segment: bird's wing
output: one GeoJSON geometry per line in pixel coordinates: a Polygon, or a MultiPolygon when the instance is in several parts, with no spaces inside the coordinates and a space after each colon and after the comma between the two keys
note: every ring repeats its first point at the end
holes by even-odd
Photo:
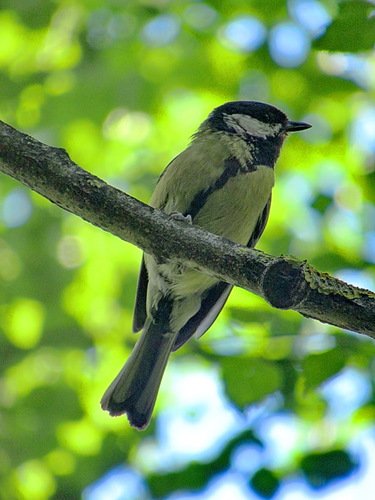
{"type": "Polygon", "coordinates": [[[203,335],[213,323],[216,319],[224,305],[233,287],[233,286],[223,282],[219,282],[210,288],[207,292],[201,303],[201,306],[197,313],[186,323],[180,331],[176,339],[173,350],[176,350],[189,340],[193,335],[199,337],[203,335]]]}
{"type": "Polygon", "coordinates": [[[269,215],[271,203],[271,194],[260,216],[259,217],[254,230],[251,235],[249,240],[247,244],[247,247],[251,248],[255,247],[255,246],[262,234],[265,228],[269,215]]]}
{"type": "MultiPolygon", "coordinates": [[[[138,280],[136,296],[133,317],[133,332],[139,332],[144,327],[147,316],[146,304],[148,284],[149,280],[147,271],[143,256],[142,259],[138,280]]],[[[151,201],[151,205],[162,210],[163,210],[167,200],[165,193],[162,193],[156,203],[151,201]]],[[[181,155],[177,155],[166,167],[159,177],[157,184],[157,187],[162,177],[166,175],[169,168],[176,159],[181,155]]]]}
{"type": "Polygon", "coordinates": [[[148,283],[148,275],[144,260],[143,256],[139,274],[138,281],[134,310],[133,319],[133,331],[136,332],[140,331],[144,326],[147,317],[146,306],[146,302],[148,283]]]}
{"type": "MultiPolygon", "coordinates": [[[[191,161],[186,149],[177,156],[169,163],[160,176],[150,202],[150,205],[167,213],[176,212],[187,213],[190,203],[188,186],[194,182],[199,184],[197,186],[198,192],[203,189],[205,185],[209,185],[212,181],[211,176],[210,161],[200,165],[199,176],[191,167],[191,161]],[[180,197],[172,196],[176,192],[180,193],[180,197]],[[160,182],[163,178],[165,182],[160,182]]],[[[143,258],[142,260],[138,281],[133,320],[133,331],[137,332],[143,328],[147,317],[146,307],[146,303],[148,283],[148,274],[143,258]]],[[[213,322],[217,315],[212,318],[213,322]]],[[[213,172],[216,175],[215,169],[213,172]]]]}
{"type": "MultiPolygon", "coordinates": [[[[198,337],[202,336],[210,327],[216,319],[224,306],[228,298],[233,286],[224,282],[219,282],[210,288],[203,299],[199,310],[184,326],[180,331],[176,339],[173,350],[176,350],[180,347],[193,336],[198,337]]],[[[268,201],[257,221],[255,228],[249,239],[247,246],[250,248],[254,247],[265,229],[269,214],[271,202],[271,195],[268,201]]]]}

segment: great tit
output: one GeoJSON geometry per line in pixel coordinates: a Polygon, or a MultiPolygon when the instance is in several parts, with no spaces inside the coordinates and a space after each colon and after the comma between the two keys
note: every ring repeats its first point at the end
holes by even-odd
{"type": "MultiPolygon", "coordinates": [[[[172,215],[179,214],[187,219],[194,225],[248,247],[254,247],[264,230],[269,214],[274,177],[274,167],[284,140],[289,132],[300,131],[311,127],[307,123],[290,121],[282,111],[265,103],[250,101],[236,101],[226,103],[214,109],[195,134],[189,146],[173,160],[169,164],[161,175],[151,199],[150,205],[172,215]]],[[[231,285],[196,270],[172,261],[161,261],[156,257],[145,254],[140,269],[134,314],[133,331],[144,329],[125,365],[105,393],[100,405],[114,417],[126,413],[131,425],[143,430],[149,423],[163,374],[171,352],[179,348],[193,336],[198,338],[205,333],[215,320],[223,307],[232,289],[231,285]]]]}

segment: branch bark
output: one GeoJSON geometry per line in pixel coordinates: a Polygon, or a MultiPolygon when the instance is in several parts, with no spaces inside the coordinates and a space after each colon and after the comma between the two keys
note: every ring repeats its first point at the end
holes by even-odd
{"type": "Polygon", "coordinates": [[[64,150],[48,146],[0,121],[0,170],[21,182],[62,208],[161,259],[175,259],[215,276],[224,281],[241,287],[262,296],[274,307],[295,310],[307,317],[312,318],[375,338],[375,296],[373,292],[350,285],[327,274],[318,272],[307,263],[286,256],[274,257],[259,251],[238,245],[183,222],[175,220],[124,193],[85,171],[73,162],[64,150]]]}

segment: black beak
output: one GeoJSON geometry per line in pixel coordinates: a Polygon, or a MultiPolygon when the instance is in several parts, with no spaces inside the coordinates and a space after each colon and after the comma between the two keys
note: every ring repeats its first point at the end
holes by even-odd
{"type": "Polygon", "coordinates": [[[287,132],[301,131],[306,129],[311,128],[312,125],[308,124],[309,123],[302,122],[288,121],[287,124],[286,128],[287,132]]]}

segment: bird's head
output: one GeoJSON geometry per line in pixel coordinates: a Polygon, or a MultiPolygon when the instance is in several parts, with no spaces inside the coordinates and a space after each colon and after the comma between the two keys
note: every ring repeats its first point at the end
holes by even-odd
{"type": "Polygon", "coordinates": [[[211,130],[224,132],[231,134],[239,135],[246,140],[253,137],[254,138],[269,139],[284,138],[288,132],[300,131],[312,127],[308,123],[300,122],[290,121],[283,112],[271,105],[254,101],[232,101],[224,104],[214,109],[209,116],[205,123],[211,130]]]}

